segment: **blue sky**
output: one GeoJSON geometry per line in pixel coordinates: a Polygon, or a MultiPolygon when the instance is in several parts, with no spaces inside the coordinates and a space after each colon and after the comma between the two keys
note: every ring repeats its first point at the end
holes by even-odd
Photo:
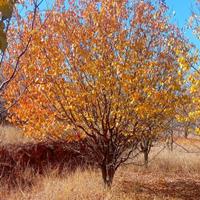
{"type": "Polygon", "coordinates": [[[194,9],[195,9],[195,3],[194,5],[195,0],[165,0],[166,3],[169,8],[169,13],[173,13],[174,10],[175,12],[175,16],[173,16],[172,21],[176,24],[181,28],[185,29],[184,31],[187,38],[200,49],[200,42],[195,36],[192,32],[193,31],[186,28],[188,21],[188,20],[191,15],[191,10],[194,9]]]}

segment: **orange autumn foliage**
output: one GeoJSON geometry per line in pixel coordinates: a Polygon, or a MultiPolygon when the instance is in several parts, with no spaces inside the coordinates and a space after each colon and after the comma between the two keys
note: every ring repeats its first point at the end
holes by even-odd
{"type": "MultiPolygon", "coordinates": [[[[131,154],[136,143],[142,134],[159,134],[164,128],[163,123],[174,117],[176,109],[184,98],[184,77],[190,67],[183,69],[181,63],[186,63],[190,66],[189,50],[190,46],[185,42],[178,29],[169,23],[169,19],[166,15],[166,7],[159,4],[154,5],[147,1],[136,1],[132,3],[126,0],[117,1],[109,0],[89,1],[91,0],[71,2],[66,9],[64,1],[59,1],[48,11],[37,16],[35,30],[29,31],[31,16],[24,20],[20,36],[24,40],[33,34],[31,45],[20,63],[21,69],[5,95],[8,106],[18,99],[17,103],[10,109],[11,116],[10,121],[23,128],[26,133],[37,138],[42,138],[47,136],[60,137],[70,140],[86,138],[88,151],[91,151],[91,156],[101,167],[104,180],[106,184],[110,185],[115,171],[121,163],[126,161],[131,154]],[[150,133],[148,127],[152,128],[150,133]]],[[[22,49],[23,44],[18,43],[18,38],[11,37],[16,39],[13,43],[13,48],[22,49]]],[[[15,26],[10,33],[15,34],[15,26]]],[[[10,74],[8,69],[5,74],[10,74]]],[[[7,65],[12,62],[8,60],[7,65]]]]}
{"type": "MultiPolygon", "coordinates": [[[[112,125],[118,124],[122,116],[126,116],[124,120],[134,124],[136,115],[142,119],[151,118],[162,111],[168,115],[172,113],[177,99],[177,92],[181,91],[183,76],[177,60],[187,54],[187,48],[178,31],[168,23],[167,18],[163,14],[166,8],[162,7],[157,9],[149,3],[142,2],[137,4],[131,9],[126,8],[127,1],[104,1],[94,2],[87,1],[78,7],[73,6],[61,13],[58,1],[51,11],[47,11],[44,17],[38,16],[37,25],[34,31],[33,42],[30,48],[21,62],[22,69],[7,93],[7,98],[11,103],[24,88],[29,87],[12,110],[12,121],[17,123],[19,118],[28,133],[46,134],[44,133],[62,134],[65,129],[85,125],[85,120],[93,124],[96,119],[102,121],[102,116],[101,112],[104,107],[104,101],[112,104],[110,120],[112,125]]],[[[24,25],[22,32],[24,40],[30,35],[28,25],[24,25]]],[[[21,48],[22,44],[17,44],[17,49],[21,48]]],[[[127,126],[127,132],[132,129],[127,126]]],[[[23,22],[28,24],[29,19],[23,22]]]]}

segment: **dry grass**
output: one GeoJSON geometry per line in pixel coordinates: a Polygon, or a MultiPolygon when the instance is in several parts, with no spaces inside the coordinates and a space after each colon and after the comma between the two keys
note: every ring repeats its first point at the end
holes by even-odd
{"type": "MultiPolygon", "coordinates": [[[[0,199],[15,200],[122,200],[141,200],[152,199],[159,200],[170,199],[159,194],[158,196],[142,192],[144,188],[137,180],[134,182],[125,182],[123,177],[120,178],[120,173],[116,176],[117,182],[116,180],[111,191],[106,190],[103,185],[99,172],[89,171],[91,170],[85,171],[78,170],[72,175],[67,174],[63,177],[59,177],[55,172],[55,171],[42,177],[40,176],[35,177],[36,184],[30,188],[23,188],[19,186],[17,189],[9,190],[5,187],[2,187],[0,191],[0,199]],[[130,185],[125,185],[128,183],[130,185]]],[[[169,198],[172,199],[177,199],[175,198],[169,198]]]]}
{"type": "MultiPolygon", "coordinates": [[[[4,182],[1,183],[0,190],[0,199],[13,200],[182,200],[195,200],[199,199],[200,189],[200,153],[187,153],[184,149],[175,144],[173,152],[165,150],[156,157],[149,165],[148,169],[142,167],[131,165],[127,165],[120,168],[115,177],[113,186],[110,191],[106,190],[103,185],[100,172],[91,170],[83,171],[79,169],[75,173],[71,174],[64,172],[62,176],[59,176],[57,170],[46,171],[45,175],[35,175],[31,169],[27,169],[24,173],[20,175],[22,179],[17,180],[17,188],[11,188],[4,182]]],[[[0,137],[4,144],[8,143],[12,143],[14,144],[29,141],[17,130],[11,127],[5,127],[0,129],[1,135],[0,137]]],[[[190,140],[181,139],[179,143],[192,152],[196,152],[199,151],[200,141],[195,140],[195,147],[193,144],[194,139],[190,140]]],[[[150,159],[158,152],[160,147],[155,147],[151,154],[150,159]]],[[[141,162],[141,158],[139,158],[137,162],[141,162]]]]}
{"type": "Polygon", "coordinates": [[[156,158],[154,162],[151,163],[148,169],[131,165],[121,167],[115,177],[113,186],[111,191],[106,190],[103,185],[100,172],[89,170],[85,171],[79,170],[72,174],[66,172],[61,176],[59,176],[56,170],[52,171],[47,171],[44,176],[39,175],[35,176],[28,169],[23,176],[25,180],[29,180],[33,185],[30,187],[25,187],[19,180],[17,188],[11,190],[4,184],[0,189],[0,199],[15,200],[122,200],[161,200],[198,199],[200,192],[199,171],[200,173],[200,161],[197,154],[193,155],[179,152],[175,150],[175,152],[169,152],[165,151],[156,158]]]}
{"type": "Polygon", "coordinates": [[[0,140],[1,144],[16,144],[20,143],[33,142],[33,139],[29,138],[24,136],[22,131],[12,126],[0,126],[0,140]]]}
{"type": "Polygon", "coordinates": [[[200,174],[200,154],[194,153],[186,153],[175,149],[173,152],[165,151],[156,158],[154,162],[153,160],[149,168],[149,170],[153,171],[154,170],[155,171],[167,173],[172,173],[189,174],[187,175],[194,174],[200,174]]]}

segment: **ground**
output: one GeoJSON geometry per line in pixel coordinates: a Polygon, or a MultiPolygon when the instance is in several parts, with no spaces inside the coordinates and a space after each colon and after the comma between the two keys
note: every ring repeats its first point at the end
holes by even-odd
{"type": "MultiPolygon", "coordinates": [[[[172,152],[166,148],[158,154],[159,150],[162,149],[163,145],[159,144],[154,147],[150,157],[150,162],[147,170],[144,166],[140,166],[142,163],[142,157],[134,161],[135,164],[127,164],[119,168],[114,179],[114,182],[111,190],[105,189],[102,182],[101,175],[99,170],[93,170],[89,169],[85,170],[78,169],[73,173],[69,173],[68,171],[64,171],[62,175],[58,175],[58,171],[56,169],[52,170],[47,170],[44,175],[34,174],[28,168],[22,175],[27,182],[31,184],[23,184],[20,179],[15,187],[10,187],[5,181],[0,184],[0,199],[13,200],[122,200],[189,200],[196,200],[200,199],[200,138],[197,136],[192,136],[187,139],[180,137],[175,138],[174,150],[172,152]]],[[[3,137],[4,141],[9,141],[9,137],[7,133],[7,138],[3,137]]],[[[15,143],[12,136],[14,133],[10,136],[12,139],[12,143],[15,143]]],[[[9,133],[13,131],[15,129],[9,129],[9,133]]],[[[5,129],[2,134],[6,132],[5,129]]]]}
{"type": "Polygon", "coordinates": [[[130,174],[128,175],[122,183],[123,192],[128,194],[134,191],[137,195],[142,197],[145,199],[169,199],[196,200],[200,198],[200,181],[199,176],[184,176],[180,174],[177,175],[173,174],[163,174],[150,172],[146,173],[142,173],[136,174],[132,174],[132,177],[137,177],[137,182],[130,180],[130,174]],[[135,188],[135,192],[134,190],[133,188],[135,188]]]}

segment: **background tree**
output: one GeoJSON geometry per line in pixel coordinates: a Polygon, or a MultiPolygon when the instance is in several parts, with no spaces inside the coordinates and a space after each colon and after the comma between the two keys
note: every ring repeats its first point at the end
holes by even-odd
{"type": "Polygon", "coordinates": [[[199,19],[200,13],[200,1],[198,0],[196,0],[195,3],[195,7],[193,7],[192,12],[192,14],[189,20],[189,24],[190,28],[194,29],[193,30],[193,32],[197,37],[199,39],[200,39],[199,30],[200,32],[199,28],[200,18],[199,19]]]}
{"type": "MultiPolygon", "coordinates": [[[[136,147],[143,138],[152,138],[163,130],[162,124],[174,115],[174,111],[184,97],[182,93],[183,89],[184,74],[179,61],[184,59],[185,63],[189,66],[187,59],[189,48],[181,36],[177,28],[170,24],[166,15],[166,7],[159,3],[153,4],[148,1],[137,1],[133,3],[125,0],[119,1],[88,1],[72,3],[66,7],[66,2],[57,1],[51,10],[37,16],[35,20],[35,28],[30,31],[30,17],[24,19],[20,35],[22,42],[18,43],[18,36],[14,25],[11,32],[16,39],[12,44],[20,51],[23,47],[23,42],[32,34],[32,42],[22,59],[20,63],[21,69],[4,95],[10,107],[23,90],[23,94],[19,100],[10,110],[11,115],[10,120],[24,129],[27,134],[39,139],[49,136],[69,140],[80,140],[80,147],[85,149],[91,161],[96,163],[101,169],[104,182],[107,186],[111,186],[115,172],[119,166],[135,154],[136,147]]],[[[12,51],[11,55],[14,59],[16,54],[12,51]]],[[[10,71],[6,70],[5,75],[9,76],[10,71]]],[[[6,63],[9,65],[10,60],[6,63]]]]}
{"type": "MultiPolygon", "coordinates": [[[[8,85],[15,77],[17,73],[20,69],[20,62],[25,53],[29,47],[31,42],[33,33],[28,36],[25,41],[22,42],[22,39],[20,35],[20,30],[23,26],[23,21],[25,14],[29,14],[29,25],[30,30],[33,30],[35,24],[35,20],[37,13],[38,15],[39,6],[42,4],[43,0],[36,0],[23,2],[14,0],[4,0],[0,2],[0,8],[1,18],[0,25],[1,23],[0,36],[0,49],[2,50],[1,54],[0,65],[0,104],[1,104],[0,108],[1,122],[3,122],[7,114],[7,110],[4,105],[6,102],[3,96],[8,85]],[[13,41],[16,41],[16,35],[18,35],[18,39],[17,43],[22,45],[18,52],[17,46],[9,48],[13,45],[13,41]],[[15,32],[14,34],[10,28],[11,26],[15,26],[15,32]],[[20,12],[18,7],[20,2],[20,12]],[[16,57],[11,57],[14,55],[16,57]],[[29,11],[26,10],[29,9],[29,11]]],[[[20,97],[18,96],[13,103],[17,102],[20,97]]]]}
{"type": "MultiPolygon", "coordinates": [[[[9,26],[13,11],[14,6],[16,2],[17,1],[11,0],[1,0],[0,3],[0,48],[1,52],[0,65],[1,73],[0,73],[2,76],[2,65],[3,59],[7,45],[7,39],[6,34],[8,30],[9,26]]],[[[2,124],[5,120],[7,113],[4,106],[5,102],[5,101],[2,96],[2,93],[4,88],[4,84],[3,84],[5,81],[1,75],[0,79],[0,83],[2,83],[0,86],[0,94],[1,92],[0,101],[0,121],[2,124]]],[[[8,80],[5,82],[9,82],[8,80]]]]}
{"type": "MultiPolygon", "coordinates": [[[[193,97],[190,91],[190,87],[189,85],[186,93],[186,97],[183,102],[177,110],[176,121],[177,121],[176,125],[177,129],[177,131],[179,131],[183,132],[184,137],[187,138],[189,134],[194,132],[196,121],[191,115],[191,114],[195,109],[193,99],[193,97]]],[[[190,79],[191,81],[191,76],[190,79]]]]}
{"type": "MultiPolygon", "coordinates": [[[[186,132],[189,130],[186,125],[188,125],[192,126],[189,128],[195,129],[196,133],[200,133],[199,123],[200,111],[200,89],[199,91],[200,85],[200,79],[199,60],[199,53],[200,52],[196,51],[192,67],[192,70],[190,74],[187,78],[188,86],[188,95],[190,99],[188,104],[184,105],[182,110],[182,112],[184,108],[184,113],[182,113],[182,117],[180,117],[180,121],[184,123],[186,126],[186,132]]],[[[193,32],[199,40],[200,38],[200,28],[199,30],[200,24],[200,1],[198,0],[197,0],[194,8],[192,11],[192,15],[190,18],[189,23],[189,27],[194,30],[193,31],[193,32]]]]}
{"type": "Polygon", "coordinates": [[[0,24],[0,48],[2,51],[6,51],[5,50],[7,46],[7,41],[6,34],[9,24],[9,22],[12,16],[13,8],[16,2],[15,0],[1,0],[0,3],[0,11],[1,15],[0,24]]]}

